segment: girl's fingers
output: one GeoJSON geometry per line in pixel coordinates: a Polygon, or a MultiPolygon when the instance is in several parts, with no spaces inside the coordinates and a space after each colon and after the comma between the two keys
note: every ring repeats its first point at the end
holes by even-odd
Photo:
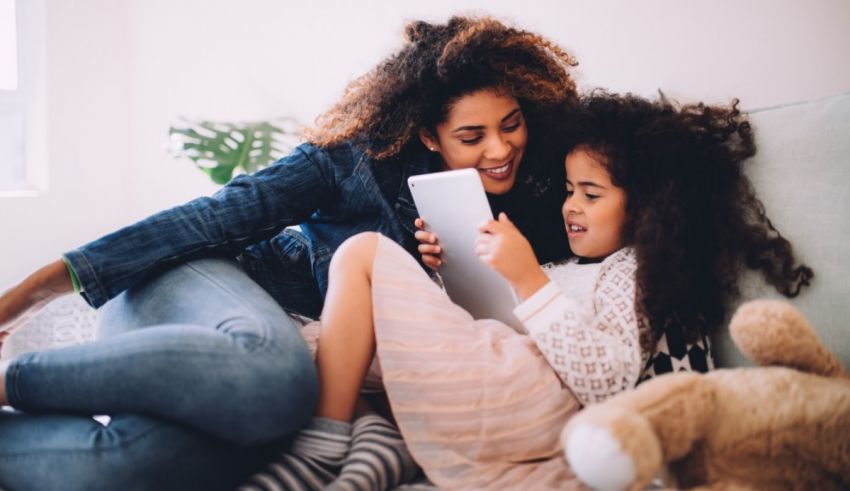
{"type": "Polygon", "coordinates": [[[490,219],[479,225],[479,232],[486,233],[497,233],[500,229],[500,223],[495,220],[490,219]]]}
{"type": "Polygon", "coordinates": [[[492,252],[494,236],[490,234],[486,233],[480,233],[476,238],[474,245],[474,249],[475,253],[479,256],[490,254],[492,252]]]}
{"type": "Polygon", "coordinates": [[[508,217],[506,213],[502,212],[500,212],[498,218],[498,222],[499,224],[512,230],[516,230],[516,226],[513,223],[508,217]]]}
{"type": "Polygon", "coordinates": [[[483,233],[498,234],[504,234],[518,230],[512,222],[508,219],[506,214],[501,212],[498,220],[488,220],[479,226],[479,231],[483,233]]]}
{"type": "Polygon", "coordinates": [[[507,215],[505,212],[500,212],[498,217],[498,221],[501,223],[505,223],[512,224],[507,215]]]}
{"type": "Polygon", "coordinates": [[[486,255],[490,253],[490,248],[488,244],[486,244],[476,243],[474,250],[476,255],[481,256],[482,256],[486,255]]]}
{"type": "Polygon", "coordinates": [[[477,235],[474,242],[474,246],[477,248],[480,245],[489,244],[492,238],[492,235],[486,232],[482,232],[477,235]]]}

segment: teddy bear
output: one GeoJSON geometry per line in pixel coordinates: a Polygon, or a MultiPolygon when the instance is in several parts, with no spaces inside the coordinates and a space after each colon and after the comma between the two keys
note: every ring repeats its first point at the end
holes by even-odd
{"type": "Polygon", "coordinates": [[[681,372],[657,377],[601,403],[584,409],[565,426],[561,435],[567,460],[580,480],[598,490],[645,490],[658,474],[665,485],[678,489],[747,490],[850,490],[850,376],[836,356],[823,345],[803,315],[786,301],[758,300],[742,304],[730,321],[729,331],[736,345],[757,367],[722,369],[703,374],[681,372]]]}

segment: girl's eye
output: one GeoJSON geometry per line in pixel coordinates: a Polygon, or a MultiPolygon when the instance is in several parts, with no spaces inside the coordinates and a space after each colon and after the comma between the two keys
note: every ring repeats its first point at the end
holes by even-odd
{"type": "Polygon", "coordinates": [[[586,198],[591,201],[594,201],[600,197],[599,195],[589,194],[590,193],[585,193],[586,198]]]}
{"type": "Polygon", "coordinates": [[[481,141],[483,137],[481,136],[475,136],[477,137],[469,138],[461,138],[460,141],[464,144],[468,145],[472,145],[476,144],[481,141]]]}
{"type": "Polygon", "coordinates": [[[566,197],[569,198],[573,196],[574,195],[574,191],[570,190],[567,190],[566,193],[566,197]]]}

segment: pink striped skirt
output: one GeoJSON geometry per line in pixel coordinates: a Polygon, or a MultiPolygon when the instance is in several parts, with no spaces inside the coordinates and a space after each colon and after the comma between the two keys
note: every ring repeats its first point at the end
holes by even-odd
{"type": "Polygon", "coordinates": [[[531,339],[495,320],[475,320],[463,309],[454,304],[410,255],[394,242],[382,236],[379,241],[373,272],[373,307],[378,358],[384,386],[400,429],[413,456],[434,484],[446,489],[569,489],[580,488],[564,459],[558,436],[567,419],[580,408],[576,398],[564,386],[531,339]]]}
{"type": "MultiPolygon", "coordinates": [[[[475,320],[463,309],[454,304],[404,249],[386,237],[380,236],[373,269],[372,293],[377,353],[364,385],[366,390],[385,389],[400,430],[411,453],[431,482],[443,489],[585,489],[572,474],[563,456],[559,435],[564,423],[580,408],[576,398],[564,386],[530,338],[495,320],[475,320]]],[[[311,349],[315,349],[320,325],[315,322],[304,327],[304,335],[311,349]]]]}

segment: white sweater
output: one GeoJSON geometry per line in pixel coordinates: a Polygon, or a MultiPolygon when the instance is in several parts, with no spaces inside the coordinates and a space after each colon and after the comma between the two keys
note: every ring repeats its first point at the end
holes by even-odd
{"type": "Polygon", "coordinates": [[[560,264],[543,266],[550,282],[516,308],[514,312],[558,375],[584,405],[600,402],[621,391],[635,386],[650,355],[640,349],[640,332],[649,327],[636,313],[636,257],[632,248],[623,248],[598,263],[579,265],[576,258],[560,264]]]}

